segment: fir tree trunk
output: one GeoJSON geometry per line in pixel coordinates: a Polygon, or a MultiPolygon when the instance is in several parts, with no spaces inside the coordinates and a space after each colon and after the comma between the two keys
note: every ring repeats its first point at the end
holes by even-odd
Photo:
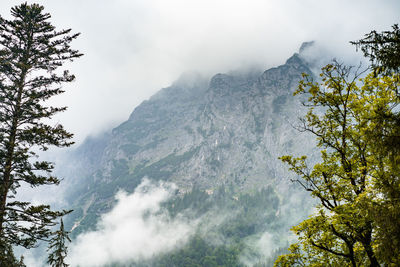
{"type": "Polygon", "coordinates": [[[15,149],[15,145],[17,132],[18,122],[18,114],[20,113],[22,94],[23,90],[23,86],[26,74],[25,70],[21,78],[19,83],[18,90],[17,102],[15,107],[13,119],[11,127],[9,134],[9,138],[7,150],[7,155],[5,168],[4,172],[2,190],[1,194],[0,213],[0,237],[3,238],[3,225],[5,221],[5,214],[7,202],[7,198],[9,189],[11,182],[11,178],[12,166],[15,149]]]}

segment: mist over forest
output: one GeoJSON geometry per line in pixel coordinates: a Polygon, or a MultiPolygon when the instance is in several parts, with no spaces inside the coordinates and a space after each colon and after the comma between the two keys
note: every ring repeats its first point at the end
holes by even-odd
{"type": "Polygon", "coordinates": [[[400,55],[398,16],[400,6],[397,1],[289,1],[258,0],[239,1],[184,1],[180,0],[55,2],[4,0],[0,5],[0,266],[132,266],[136,267],[209,266],[395,266],[400,263],[399,165],[400,159],[399,95],[400,55]]]}

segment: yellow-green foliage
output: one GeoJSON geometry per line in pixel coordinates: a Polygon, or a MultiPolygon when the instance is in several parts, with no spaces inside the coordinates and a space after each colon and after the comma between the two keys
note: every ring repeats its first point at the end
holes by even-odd
{"type": "Polygon", "coordinates": [[[295,158],[291,156],[284,156],[280,159],[289,165],[291,170],[299,175],[297,182],[314,197],[321,201],[314,213],[306,220],[291,229],[298,237],[298,242],[289,248],[290,253],[279,257],[274,266],[377,266],[385,264],[389,266],[399,266],[400,262],[400,211],[399,199],[400,193],[399,148],[400,132],[399,113],[396,107],[399,102],[398,90],[400,85],[400,75],[377,76],[372,73],[360,79],[348,67],[335,63],[322,68],[321,83],[311,81],[305,74],[295,94],[305,93],[309,95],[308,103],[309,111],[302,120],[300,130],[310,132],[316,136],[321,150],[321,162],[309,168],[306,157],[295,158]]]}

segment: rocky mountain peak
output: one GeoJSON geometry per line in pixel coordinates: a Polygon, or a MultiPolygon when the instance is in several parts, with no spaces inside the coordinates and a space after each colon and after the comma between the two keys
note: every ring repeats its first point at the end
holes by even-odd
{"type": "Polygon", "coordinates": [[[289,122],[298,117],[300,106],[297,99],[291,95],[296,88],[303,72],[311,73],[303,59],[296,53],[283,65],[267,70],[260,74],[245,75],[236,73],[215,75],[207,82],[196,76],[185,76],[169,87],[162,90],[136,108],[128,120],[114,129],[102,151],[99,167],[82,184],[83,189],[76,199],[77,205],[85,206],[97,215],[111,207],[114,194],[120,189],[132,192],[144,178],[157,181],[163,180],[175,183],[182,192],[188,192],[195,187],[211,192],[224,185],[231,185],[239,192],[250,192],[267,186],[281,183],[287,175],[286,168],[276,159],[288,151],[304,151],[304,145],[289,122]]]}
{"type": "Polygon", "coordinates": [[[301,54],[305,52],[305,50],[306,50],[314,46],[315,46],[315,41],[309,41],[307,42],[303,42],[300,47],[299,52],[301,54]]]}

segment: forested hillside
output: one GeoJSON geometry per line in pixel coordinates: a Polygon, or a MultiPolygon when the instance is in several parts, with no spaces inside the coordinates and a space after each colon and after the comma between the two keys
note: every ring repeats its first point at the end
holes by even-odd
{"type": "MultiPolygon", "coordinates": [[[[160,181],[173,182],[177,187],[175,196],[163,204],[172,218],[178,214],[194,220],[201,218],[202,222],[198,225],[197,234],[191,238],[188,247],[154,259],[161,266],[181,266],[183,260],[196,262],[200,254],[192,253],[193,246],[201,246],[195,250],[209,261],[224,266],[232,266],[232,261],[239,265],[247,261],[252,263],[272,261],[275,252],[288,246],[288,228],[311,211],[309,199],[290,183],[290,175],[277,157],[290,151],[312,151],[313,139],[298,135],[292,124],[296,123],[297,117],[303,112],[300,103],[301,99],[292,95],[303,73],[312,74],[306,59],[296,52],[284,65],[261,72],[217,74],[208,81],[195,75],[185,75],[170,87],[163,89],[135,109],[128,120],[103,137],[88,139],[71,157],[75,170],[76,185],[72,187],[69,199],[76,204],[68,223],[74,237],[87,230],[94,230],[101,214],[108,212],[115,203],[114,196],[119,189],[131,193],[145,179],[155,182],[160,181]],[[266,249],[254,244],[266,233],[270,234],[272,244],[266,249]],[[211,222],[222,213],[226,217],[211,230],[206,228],[206,222],[211,222]],[[223,253],[227,257],[225,261],[214,253],[223,253]]],[[[309,48],[312,44],[304,44],[301,51],[309,48]]]]}

